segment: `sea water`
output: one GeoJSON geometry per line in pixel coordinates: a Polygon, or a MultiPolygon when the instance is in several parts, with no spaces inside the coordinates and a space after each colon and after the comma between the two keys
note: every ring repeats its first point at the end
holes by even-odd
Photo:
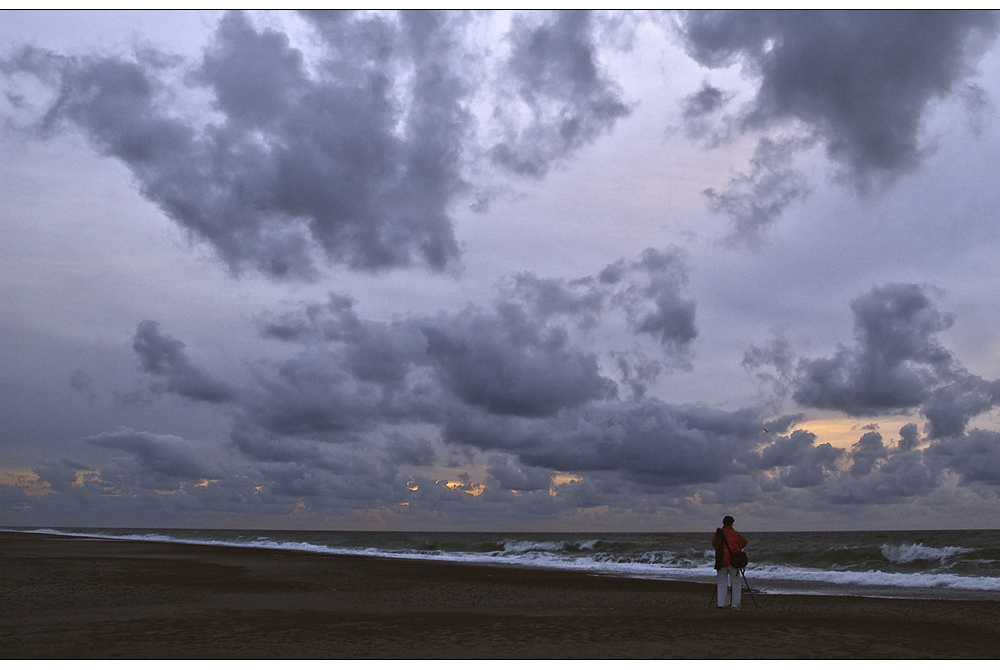
{"type": "MultiPolygon", "coordinates": [[[[524,533],[460,532],[374,532],[72,528],[8,528],[3,530],[121,539],[300,551],[338,555],[368,556],[581,571],[588,573],[654,579],[712,582],[715,577],[712,532],[702,533],[524,533]]],[[[744,574],[748,586],[761,593],[789,593],[949,599],[1000,599],[1000,530],[940,530],[936,531],[746,532],[750,562],[744,574]]]]}

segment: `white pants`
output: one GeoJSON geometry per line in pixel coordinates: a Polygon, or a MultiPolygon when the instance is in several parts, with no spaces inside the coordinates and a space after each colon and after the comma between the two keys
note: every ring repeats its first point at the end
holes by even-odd
{"type": "Polygon", "coordinates": [[[717,594],[717,603],[718,607],[725,607],[731,605],[733,609],[739,609],[741,601],[741,590],[740,571],[731,565],[717,570],[718,583],[717,594]],[[731,585],[731,599],[729,592],[731,585]]]}

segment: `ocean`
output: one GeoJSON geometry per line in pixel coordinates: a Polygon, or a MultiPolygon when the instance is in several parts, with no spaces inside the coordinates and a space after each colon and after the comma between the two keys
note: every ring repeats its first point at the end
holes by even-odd
{"type": "MultiPolygon", "coordinates": [[[[529,533],[475,532],[375,532],[81,528],[5,528],[1,530],[119,539],[274,549],[337,555],[371,556],[580,571],[597,574],[710,583],[714,581],[712,532],[702,533],[529,533]]],[[[848,595],[915,598],[1000,600],[1000,530],[923,531],[746,532],[750,562],[744,573],[746,584],[758,593],[848,595]]]]}

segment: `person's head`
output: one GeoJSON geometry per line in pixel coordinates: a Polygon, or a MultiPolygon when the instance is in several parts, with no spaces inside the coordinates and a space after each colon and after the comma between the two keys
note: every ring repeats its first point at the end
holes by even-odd
{"type": "Polygon", "coordinates": [[[730,527],[732,527],[734,523],[734,518],[728,515],[724,517],[723,522],[723,526],[730,527]]]}

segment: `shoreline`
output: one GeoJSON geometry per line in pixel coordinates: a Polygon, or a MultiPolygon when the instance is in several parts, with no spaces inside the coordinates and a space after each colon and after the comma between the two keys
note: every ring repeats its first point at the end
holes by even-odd
{"type": "MultiPolygon", "coordinates": [[[[316,550],[289,546],[269,546],[211,540],[170,538],[160,539],[154,535],[158,529],[121,529],[131,531],[143,531],[138,535],[119,536],[87,533],[85,528],[72,531],[49,528],[27,527],[3,527],[0,532],[21,533],[85,539],[135,541],[223,548],[296,552],[328,557],[371,558],[450,565],[466,565],[485,568],[511,567],[552,572],[564,572],[616,578],[687,583],[715,586],[715,575],[665,575],[607,569],[599,566],[590,566],[522,564],[506,561],[455,559],[416,554],[373,553],[357,551],[321,550],[322,545],[316,545],[316,550]]],[[[956,601],[987,600],[1000,601],[1000,593],[989,590],[957,588],[953,586],[925,586],[872,584],[804,581],[778,578],[759,573],[751,565],[746,578],[755,594],[791,596],[816,596],[903,599],[912,600],[951,600],[956,601]]]]}
{"type": "Polygon", "coordinates": [[[1000,602],[985,600],[947,600],[849,596],[756,594],[757,609],[746,592],[742,611],[716,610],[712,584],[598,575],[582,572],[248,548],[93,538],[0,531],[0,654],[6,658],[685,658],[991,658],[1000,657],[1000,602]]]}

